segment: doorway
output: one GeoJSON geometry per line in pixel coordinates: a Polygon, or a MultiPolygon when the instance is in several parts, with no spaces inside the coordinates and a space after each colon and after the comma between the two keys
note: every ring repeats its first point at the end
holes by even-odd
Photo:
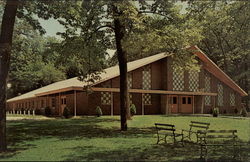
{"type": "Polygon", "coordinates": [[[62,115],[64,110],[64,108],[65,108],[67,103],[66,102],[66,96],[61,96],[61,102],[60,111],[60,115],[62,115]]]}
{"type": "Polygon", "coordinates": [[[178,112],[183,113],[189,114],[193,113],[193,100],[192,96],[180,96],[180,111],[178,112]]]}
{"type": "Polygon", "coordinates": [[[170,105],[170,109],[169,112],[172,114],[177,114],[178,112],[178,96],[176,95],[173,95],[169,96],[169,98],[170,102],[169,100],[170,105]]]}

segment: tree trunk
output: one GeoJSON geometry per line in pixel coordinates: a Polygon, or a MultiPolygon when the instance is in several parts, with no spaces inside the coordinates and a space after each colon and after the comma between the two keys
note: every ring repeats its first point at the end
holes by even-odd
{"type": "Polygon", "coordinates": [[[0,152],[2,152],[7,150],[6,134],[6,95],[7,79],[9,70],[12,41],[13,32],[16,14],[19,1],[17,0],[7,0],[4,11],[2,21],[0,37],[0,152]]]}
{"type": "MultiPolygon", "coordinates": [[[[129,118],[129,114],[128,97],[127,77],[127,57],[126,52],[123,50],[122,45],[122,40],[124,36],[125,30],[124,26],[121,23],[119,17],[114,17],[114,24],[115,36],[117,52],[118,62],[119,60],[120,79],[120,108],[121,126],[121,130],[126,131],[127,129],[127,118],[129,118]]],[[[117,13],[117,9],[114,5],[113,7],[114,13],[118,14],[117,13]]]]}

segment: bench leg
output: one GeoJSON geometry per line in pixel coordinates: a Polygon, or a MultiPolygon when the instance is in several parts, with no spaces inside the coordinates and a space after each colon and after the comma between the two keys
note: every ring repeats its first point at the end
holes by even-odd
{"type": "Polygon", "coordinates": [[[158,138],[160,138],[158,132],[157,134],[157,143],[155,144],[159,144],[160,139],[158,138]]]}

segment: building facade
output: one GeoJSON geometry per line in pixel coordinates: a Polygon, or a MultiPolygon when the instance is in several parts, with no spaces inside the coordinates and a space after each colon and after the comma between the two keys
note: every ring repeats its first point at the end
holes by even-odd
{"type": "MultiPolygon", "coordinates": [[[[197,46],[192,47],[192,50],[198,60],[201,67],[200,71],[189,71],[175,70],[172,65],[172,58],[168,55],[164,53],[159,54],[138,60],[128,63],[128,77],[129,99],[129,103],[135,105],[137,110],[137,115],[158,114],[197,114],[210,113],[213,107],[218,107],[221,113],[234,113],[235,109],[240,110],[241,97],[248,95],[206,56],[197,46]]],[[[65,107],[69,108],[72,115],[95,115],[96,106],[100,106],[104,115],[120,115],[119,78],[119,70],[118,65],[104,70],[105,71],[101,76],[101,80],[91,86],[91,93],[82,88],[88,84],[81,82],[76,78],[74,78],[52,84],[11,99],[7,103],[7,110],[13,112],[23,110],[42,110],[46,107],[50,107],[54,116],[61,116],[65,107]]]]}

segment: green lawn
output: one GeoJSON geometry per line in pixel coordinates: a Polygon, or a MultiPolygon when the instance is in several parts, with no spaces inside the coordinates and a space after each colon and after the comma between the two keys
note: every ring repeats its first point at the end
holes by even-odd
{"type": "MultiPolygon", "coordinates": [[[[61,119],[39,120],[23,120],[7,121],[7,127],[9,152],[0,155],[0,160],[7,161],[7,160],[16,161],[36,161],[40,160],[45,161],[51,160],[55,161],[58,160],[63,161],[68,160],[72,161],[79,160],[83,160],[87,161],[94,160],[103,160],[107,161],[128,160],[132,161],[139,160],[158,161],[199,160],[199,147],[192,144],[186,144],[185,147],[178,146],[174,146],[170,144],[164,144],[156,145],[156,137],[154,127],[154,122],[167,123],[171,123],[176,125],[177,129],[187,129],[188,125],[191,120],[209,122],[211,123],[211,129],[237,129],[239,138],[245,143],[250,141],[250,120],[222,118],[181,116],[173,117],[154,115],[149,116],[136,116],[128,122],[129,130],[125,132],[119,131],[120,122],[118,116],[112,117],[106,116],[98,118],[96,117],[84,117],[72,119],[61,119]]],[[[232,153],[226,148],[218,148],[219,155],[208,157],[217,159],[230,160],[232,153]]],[[[241,161],[250,161],[249,155],[250,147],[242,149],[241,161]]]]}

